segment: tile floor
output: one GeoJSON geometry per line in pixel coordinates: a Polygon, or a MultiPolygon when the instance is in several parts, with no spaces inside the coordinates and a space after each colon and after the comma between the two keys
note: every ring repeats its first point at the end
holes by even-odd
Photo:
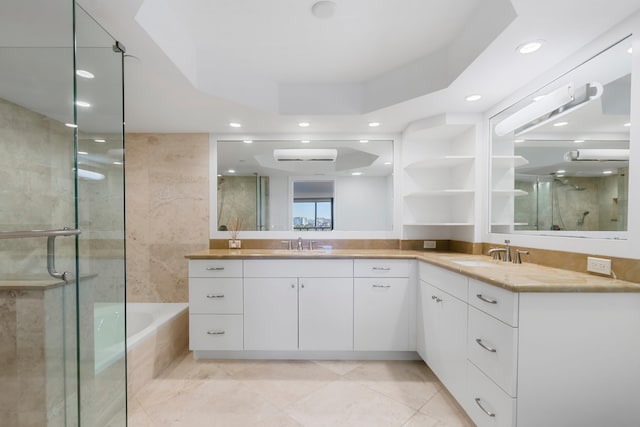
{"type": "Polygon", "coordinates": [[[159,376],[129,399],[129,427],[272,426],[347,426],[470,427],[474,425],[426,365],[421,361],[309,361],[195,360],[190,353],[179,358],[159,376]]]}
{"type": "Polygon", "coordinates": [[[190,352],[179,358],[158,377],[129,399],[129,427],[200,426],[275,426],[279,427],[300,426],[345,426],[470,427],[475,426],[425,364],[421,361],[260,361],[238,360],[195,360],[190,352]]]}

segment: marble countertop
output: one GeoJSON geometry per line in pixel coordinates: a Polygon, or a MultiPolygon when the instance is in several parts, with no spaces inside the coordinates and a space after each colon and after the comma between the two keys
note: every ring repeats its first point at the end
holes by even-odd
{"type": "Polygon", "coordinates": [[[188,259],[343,259],[387,258],[418,259],[514,292],[640,292],[640,283],[630,282],[606,277],[549,267],[528,263],[516,264],[493,260],[489,256],[446,252],[430,252],[407,250],[369,249],[356,250],[345,249],[302,251],[278,249],[210,249],[210,250],[186,255],[188,259]]]}

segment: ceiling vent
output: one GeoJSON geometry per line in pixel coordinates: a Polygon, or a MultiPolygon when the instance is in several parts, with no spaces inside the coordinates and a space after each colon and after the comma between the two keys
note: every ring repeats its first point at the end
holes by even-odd
{"type": "Polygon", "coordinates": [[[274,159],[279,162],[303,162],[307,161],[322,162],[335,162],[337,157],[337,149],[274,149],[274,159]]]}

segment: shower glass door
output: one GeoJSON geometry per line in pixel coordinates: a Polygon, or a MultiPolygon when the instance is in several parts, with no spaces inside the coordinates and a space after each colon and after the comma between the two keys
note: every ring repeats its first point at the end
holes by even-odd
{"type": "Polygon", "coordinates": [[[122,52],[113,49],[115,41],[71,0],[3,0],[0,4],[0,244],[0,419],[2,426],[126,426],[126,389],[124,247],[122,52]],[[80,77],[80,69],[92,72],[93,78],[80,77]]]}

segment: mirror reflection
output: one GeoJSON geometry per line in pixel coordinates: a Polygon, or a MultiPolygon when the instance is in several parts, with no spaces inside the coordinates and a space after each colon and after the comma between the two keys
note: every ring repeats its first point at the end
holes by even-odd
{"type": "Polygon", "coordinates": [[[256,231],[384,231],[393,229],[393,140],[287,140],[262,140],[258,141],[218,140],[217,145],[217,205],[218,231],[224,231],[237,220],[241,230],[256,231]]]}
{"type": "Polygon", "coordinates": [[[491,119],[491,231],[502,233],[573,234],[586,235],[590,232],[618,232],[627,230],[631,89],[631,41],[625,39],[557,80],[502,112],[491,119]]]}

